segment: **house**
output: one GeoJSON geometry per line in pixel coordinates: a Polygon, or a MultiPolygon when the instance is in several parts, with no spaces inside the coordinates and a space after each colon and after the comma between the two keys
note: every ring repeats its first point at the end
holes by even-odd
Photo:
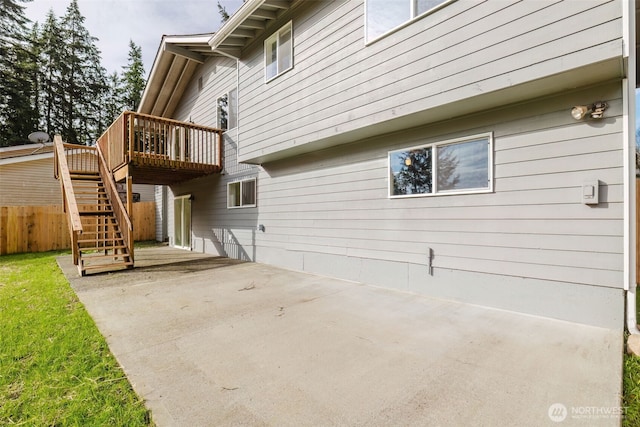
{"type": "Polygon", "coordinates": [[[36,143],[23,145],[0,148],[0,206],[43,205],[53,205],[60,204],[60,184],[54,179],[52,166],[53,152],[53,143],[36,143]]]}
{"type": "Polygon", "coordinates": [[[636,70],[634,49],[636,4],[628,1],[484,2],[457,0],[386,2],[371,0],[338,0],[324,3],[295,0],[247,0],[215,34],[163,37],[137,114],[221,129],[222,168],[201,176],[176,179],[155,191],[166,207],[161,213],[170,245],[416,293],[613,329],[623,329],[627,302],[627,324],[635,334],[635,186],[634,133],[636,70]]]}
{"type": "MultiPolygon", "coordinates": [[[[53,143],[39,143],[5,147],[0,147],[0,206],[28,206],[61,205],[61,200],[60,184],[54,179],[53,161],[54,156],[53,143]]],[[[136,199],[140,201],[155,201],[154,187],[150,185],[137,185],[132,189],[137,195],[136,199]]]]}

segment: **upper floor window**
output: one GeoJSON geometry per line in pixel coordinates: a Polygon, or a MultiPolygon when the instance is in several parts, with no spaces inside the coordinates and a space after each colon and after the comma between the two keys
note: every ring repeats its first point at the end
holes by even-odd
{"type": "Polygon", "coordinates": [[[491,134],[485,134],[464,138],[445,141],[389,152],[389,170],[390,176],[389,197],[403,197],[442,194],[487,192],[492,191],[492,151],[493,139],[491,134]]]}
{"type": "Polygon", "coordinates": [[[237,127],[237,87],[217,99],[217,128],[225,130],[232,129],[237,127]]]}
{"type": "Polygon", "coordinates": [[[433,12],[447,3],[455,0],[366,0],[365,6],[366,28],[366,41],[369,42],[401,26],[411,20],[429,12],[433,12]]]}
{"type": "Polygon", "coordinates": [[[292,21],[290,21],[271,36],[265,42],[265,80],[268,81],[285,72],[293,67],[292,21]]]}

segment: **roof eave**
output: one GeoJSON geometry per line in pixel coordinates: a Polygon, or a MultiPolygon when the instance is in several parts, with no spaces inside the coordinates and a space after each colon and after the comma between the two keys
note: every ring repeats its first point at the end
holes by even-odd
{"type": "Polygon", "coordinates": [[[208,43],[214,51],[218,49],[222,43],[226,40],[229,35],[234,31],[247,19],[261,6],[265,3],[266,0],[246,0],[243,4],[225,23],[208,41],[208,43]]]}

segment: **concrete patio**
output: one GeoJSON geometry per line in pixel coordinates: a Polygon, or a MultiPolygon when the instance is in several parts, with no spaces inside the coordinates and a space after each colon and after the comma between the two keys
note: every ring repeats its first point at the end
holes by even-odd
{"type": "Polygon", "coordinates": [[[231,425],[314,426],[344,425],[353,426],[525,426],[564,425],[619,426],[623,339],[621,331],[613,331],[402,293],[253,263],[247,263],[161,247],[136,250],[136,270],[80,277],[69,256],[60,257],[58,263],[100,330],[139,395],[144,399],[158,426],[208,426],[231,425]]]}

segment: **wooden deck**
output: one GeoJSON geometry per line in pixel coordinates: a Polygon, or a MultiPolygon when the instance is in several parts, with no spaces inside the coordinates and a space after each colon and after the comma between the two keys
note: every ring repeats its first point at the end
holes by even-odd
{"type": "Polygon", "coordinates": [[[118,182],[131,177],[135,183],[168,185],[222,171],[222,130],[199,125],[130,112],[124,112],[98,140],[98,144],[105,155],[109,168],[118,182]]]}

